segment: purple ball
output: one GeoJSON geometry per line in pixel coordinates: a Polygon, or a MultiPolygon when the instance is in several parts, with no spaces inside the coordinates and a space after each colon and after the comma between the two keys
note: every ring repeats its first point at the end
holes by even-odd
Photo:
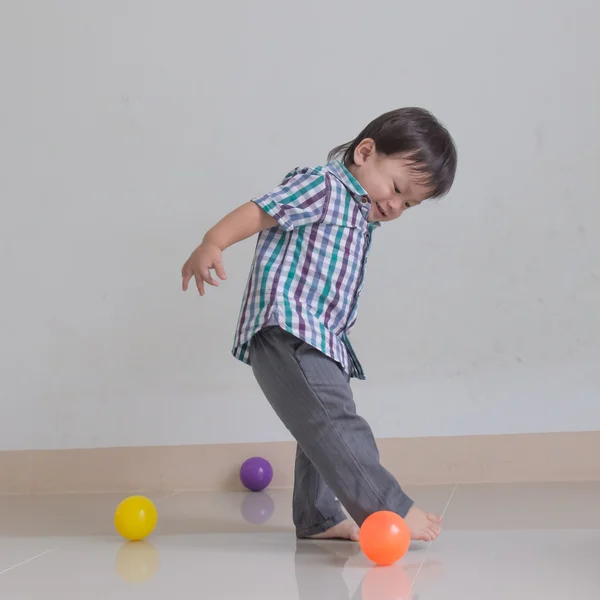
{"type": "Polygon", "coordinates": [[[261,491],[268,487],[272,480],[273,476],[273,470],[271,464],[267,460],[260,457],[253,457],[246,460],[242,465],[240,469],[240,478],[243,485],[250,491],[257,492],[261,491]]]}

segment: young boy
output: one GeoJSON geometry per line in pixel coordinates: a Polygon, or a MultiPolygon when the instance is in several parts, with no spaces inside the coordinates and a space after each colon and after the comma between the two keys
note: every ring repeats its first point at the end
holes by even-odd
{"type": "Polygon", "coordinates": [[[428,199],[445,195],[453,184],[458,156],[450,133],[427,111],[417,108],[404,108],[384,114],[370,123],[353,141],[333,149],[325,166],[293,170],[275,190],[234,210],[210,230],[182,268],[184,292],[193,276],[201,297],[207,285],[218,286],[210,271],[223,281],[226,277],[221,253],[230,246],[259,232],[254,258],[235,336],[233,355],[251,365],[259,385],[278,416],[297,441],[293,513],[298,538],[338,538],[358,541],[359,527],[372,512],[388,509],[405,518],[414,539],[429,541],[440,535],[441,518],[418,509],[380,462],[375,439],[369,426],[356,412],[349,381],[365,375],[347,336],[356,319],[359,295],[363,285],[364,271],[373,233],[381,223],[397,219],[408,209],[428,199]]]}

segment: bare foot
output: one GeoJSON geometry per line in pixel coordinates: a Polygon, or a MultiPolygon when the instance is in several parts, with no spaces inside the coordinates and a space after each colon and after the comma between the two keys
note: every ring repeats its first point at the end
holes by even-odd
{"type": "Polygon", "coordinates": [[[359,540],[359,535],[360,531],[358,526],[352,521],[347,519],[321,533],[311,536],[307,539],[317,539],[321,540],[326,539],[333,539],[348,540],[358,542],[359,540]]]}
{"type": "Polygon", "coordinates": [[[404,519],[410,530],[412,540],[427,541],[432,541],[440,535],[441,531],[441,517],[430,513],[426,513],[413,505],[404,519]]]}

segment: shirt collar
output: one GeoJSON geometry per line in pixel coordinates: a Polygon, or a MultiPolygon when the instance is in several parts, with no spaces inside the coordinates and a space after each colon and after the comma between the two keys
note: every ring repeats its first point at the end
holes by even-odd
{"type": "MultiPolygon", "coordinates": [[[[335,160],[327,163],[326,170],[336,177],[347,189],[358,204],[365,218],[367,218],[371,208],[372,202],[365,190],[352,174],[340,161],[335,160]]],[[[380,222],[373,222],[372,225],[377,227],[380,226],[380,222]]]]}

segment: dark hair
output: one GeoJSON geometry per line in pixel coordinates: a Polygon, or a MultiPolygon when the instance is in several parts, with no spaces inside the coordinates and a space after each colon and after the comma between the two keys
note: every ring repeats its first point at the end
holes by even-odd
{"type": "Polygon", "coordinates": [[[423,182],[432,189],[431,198],[444,196],[450,189],[454,180],[457,164],[457,152],[453,139],[445,127],[429,112],[423,108],[405,107],[386,113],[375,119],[352,141],[334,148],[329,154],[328,159],[332,160],[339,157],[347,168],[354,164],[354,153],[361,141],[369,138],[374,140],[377,153],[387,155],[405,155],[418,173],[424,177],[423,182]]]}

